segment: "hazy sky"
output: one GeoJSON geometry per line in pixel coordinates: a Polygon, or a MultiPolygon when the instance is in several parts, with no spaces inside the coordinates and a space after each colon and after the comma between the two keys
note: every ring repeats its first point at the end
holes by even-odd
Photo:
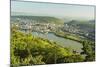
{"type": "Polygon", "coordinates": [[[70,17],[79,18],[94,19],[95,7],[93,6],[88,6],[76,5],[62,4],[57,4],[47,3],[43,3],[29,2],[14,1],[11,1],[11,13],[16,12],[21,12],[18,14],[22,13],[20,14],[25,14],[26,12],[27,16],[29,14],[30,15],[34,15],[32,16],[36,15],[47,16],[51,16],[66,17],[70,17]]]}

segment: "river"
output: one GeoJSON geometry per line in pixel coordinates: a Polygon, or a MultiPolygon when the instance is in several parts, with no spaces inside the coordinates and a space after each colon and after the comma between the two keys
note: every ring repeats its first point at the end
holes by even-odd
{"type": "Polygon", "coordinates": [[[82,49],[81,48],[83,47],[82,44],[76,41],[70,40],[71,39],[66,39],[62,37],[57,36],[53,33],[49,33],[45,34],[38,32],[32,32],[33,35],[43,38],[53,41],[62,46],[70,48],[73,50],[74,50],[80,53],[81,51],[82,53],[82,49]]]}

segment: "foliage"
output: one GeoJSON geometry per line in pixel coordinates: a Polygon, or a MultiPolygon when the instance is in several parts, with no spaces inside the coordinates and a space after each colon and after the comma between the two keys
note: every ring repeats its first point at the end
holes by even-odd
{"type": "MultiPolygon", "coordinates": [[[[34,36],[30,33],[26,33],[26,34],[22,32],[19,31],[18,28],[14,27],[11,29],[11,65],[12,67],[16,67],[20,65],[22,66],[25,65],[29,65],[44,64],[49,64],[64,63],[80,62],[81,62],[85,60],[81,54],[77,54],[70,52],[70,49],[72,48],[68,48],[66,47],[67,48],[58,45],[56,42],[52,42],[46,39],[45,39],[38,37],[34,36]]],[[[91,48],[94,46],[90,43],[90,45],[86,45],[88,44],[86,42],[82,43],[84,44],[83,47],[84,52],[88,55],[87,56],[86,59],[87,60],[92,60],[94,59],[93,55],[94,55],[93,53],[95,52],[91,52],[92,50],[91,48]],[[91,57],[89,58],[87,58],[87,57],[91,57]],[[92,46],[90,46],[91,44],[92,46]]]]}
{"type": "Polygon", "coordinates": [[[95,43],[93,42],[87,41],[83,41],[83,50],[85,51],[82,53],[86,55],[86,57],[85,61],[95,61],[95,43]]]}
{"type": "Polygon", "coordinates": [[[66,56],[62,58],[60,58],[58,59],[58,63],[63,63],[61,62],[65,63],[69,63],[78,62],[83,62],[85,58],[80,55],[76,54],[72,55],[66,56]]]}

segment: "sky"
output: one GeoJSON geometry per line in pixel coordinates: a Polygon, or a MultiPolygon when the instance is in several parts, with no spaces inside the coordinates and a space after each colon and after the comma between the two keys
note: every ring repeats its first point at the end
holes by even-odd
{"type": "Polygon", "coordinates": [[[61,4],[47,3],[32,2],[17,1],[11,1],[11,14],[13,15],[17,14],[15,15],[22,15],[20,14],[25,15],[31,15],[35,16],[33,15],[38,16],[51,16],[62,17],[66,17],[77,18],[80,19],[78,18],[82,19],[84,18],[85,19],[95,19],[95,7],[94,6],[78,5],[65,4],[61,4]]]}

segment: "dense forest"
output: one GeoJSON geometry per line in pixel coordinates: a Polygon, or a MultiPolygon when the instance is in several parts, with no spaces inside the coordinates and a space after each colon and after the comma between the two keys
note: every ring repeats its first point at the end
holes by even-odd
{"type": "Polygon", "coordinates": [[[82,47],[83,52],[79,54],[74,51],[71,51],[71,48],[63,47],[55,42],[51,41],[49,41],[49,40],[34,36],[30,33],[26,33],[19,31],[17,27],[12,27],[11,30],[11,67],[23,66],[26,65],[24,66],[29,65],[46,64],[50,64],[65,63],[81,62],[88,61],[94,61],[95,59],[95,46],[94,44],[96,43],[86,40],[85,40],[81,42],[83,45],[83,49],[82,47]]]}

